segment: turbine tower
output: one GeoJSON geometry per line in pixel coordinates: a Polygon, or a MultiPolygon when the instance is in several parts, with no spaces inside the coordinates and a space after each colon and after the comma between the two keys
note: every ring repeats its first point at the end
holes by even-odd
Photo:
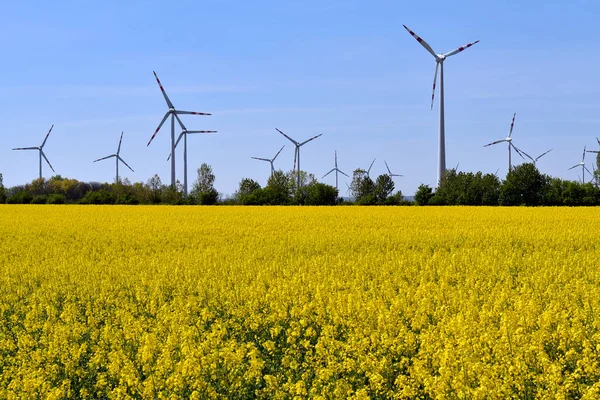
{"type": "Polygon", "coordinates": [[[293,139],[284,133],[280,130],[276,128],[276,130],[292,142],[295,146],[294,169],[298,170],[297,171],[297,189],[301,188],[300,187],[300,147],[313,140],[323,135],[321,134],[317,135],[308,139],[303,142],[298,142],[293,139]]]}
{"type": "MultiPolygon", "coordinates": [[[[218,131],[206,130],[195,130],[191,131],[187,129],[183,123],[182,123],[178,117],[178,122],[182,130],[177,139],[174,145],[175,149],[182,138],[184,139],[184,197],[188,195],[187,162],[187,134],[206,134],[215,133],[218,131]]],[[[171,158],[173,153],[171,153],[167,159],[168,162],[171,158]]]]}
{"type": "Polygon", "coordinates": [[[116,167],[116,176],[115,183],[119,183],[119,160],[133,172],[135,171],[120,157],[120,150],[122,142],[123,135],[122,131],[118,147],[117,152],[108,156],[94,160],[94,162],[96,162],[113,157],[115,157],[116,167]]]}
{"type": "Polygon", "coordinates": [[[542,157],[554,149],[551,149],[543,153],[539,156],[535,158],[535,159],[528,155],[529,154],[524,153],[532,162],[534,166],[536,166],[536,162],[542,157]]]}
{"type": "Polygon", "coordinates": [[[274,162],[275,160],[278,156],[285,146],[285,145],[281,147],[281,148],[277,153],[272,159],[262,158],[256,157],[252,157],[250,158],[263,161],[271,163],[270,164],[271,170],[271,176],[272,176],[275,170],[274,167],[274,162]]]}
{"type": "Polygon", "coordinates": [[[386,161],[384,159],[384,162],[386,166],[388,173],[389,177],[393,180],[393,177],[403,177],[403,175],[399,174],[394,174],[391,172],[389,167],[386,161]]]}
{"type": "Polygon", "coordinates": [[[338,173],[340,173],[346,176],[346,177],[350,177],[350,176],[338,169],[337,160],[337,151],[335,151],[334,155],[335,159],[334,168],[332,169],[323,176],[322,179],[324,178],[332,172],[336,172],[335,177],[336,175],[336,190],[338,190],[338,173]]]}
{"type": "MultiPolygon", "coordinates": [[[[148,147],[169,116],[171,117],[171,154],[174,154],[175,144],[175,120],[176,118],[183,129],[183,125],[178,115],[188,114],[195,115],[212,115],[209,113],[196,112],[177,110],[167,95],[156,73],[153,71],[155,77],[166,102],[168,106],[168,110],[157,128],[148,143],[148,147]]],[[[171,157],[171,186],[174,187],[176,182],[175,175],[175,157],[171,157]]]]}
{"type": "Polygon", "coordinates": [[[521,158],[525,159],[524,155],[531,159],[533,159],[523,151],[519,149],[512,143],[512,139],[511,135],[514,127],[514,123],[516,115],[516,112],[513,116],[512,120],[507,138],[500,140],[484,145],[486,147],[500,143],[504,142],[508,142],[508,171],[512,170],[511,155],[511,146],[521,157],[521,158]]]}
{"type": "Polygon", "coordinates": [[[479,40],[458,48],[450,52],[443,54],[436,54],[432,48],[421,38],[412,31],[405,25],[403,25],[406,30],[435,58],[436,66],[434,77],[432,95],[431,110],[433,107],[438,68],[440,72],[440,80],[439,131],[438,156],[438,184],[446,168],[445,151],[445,128],[444,105],[444,83],[443,64],[446,58],[461,52],[479,42],[479,40]]]}
{"type": "Polygon", "coordinates": [[[584,146],[583,154],[582,157],[582,161],[578,164],[575,165],[568,169],[569,170],[573,169],[580,166],[582,167],[582,183],[585,184],[585,171],[587,171],[592,177],[593,175],[585,165],[584,159],[585,160],[586,147],[584,146]]]}
{"type": "Polygon", "coordinates": [[[52,125],[41,145],[42,146],[36,147],[12,148],[14,149],[11,150],[38,150],[39,152],[39,179],[43,178],[42,177],[42,156],[48,164],[54,173],[55,172],[53,168],[48,159],[43,151],[43,148],[53,128],[53,125],[52,125]]]}

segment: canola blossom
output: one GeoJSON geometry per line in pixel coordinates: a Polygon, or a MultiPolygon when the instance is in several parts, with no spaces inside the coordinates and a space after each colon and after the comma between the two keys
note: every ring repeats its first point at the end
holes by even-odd
{"type": "Polygon", "coordinates": [[[108,398],[112,399],[173,398],[324,398],[430,398],[439,399],[572,398],[595,399],[600,398],[600,235],[600,210],[591,208],[338,207],[4,206],[0,207],[0,399],[47,398],[108,398]]]}

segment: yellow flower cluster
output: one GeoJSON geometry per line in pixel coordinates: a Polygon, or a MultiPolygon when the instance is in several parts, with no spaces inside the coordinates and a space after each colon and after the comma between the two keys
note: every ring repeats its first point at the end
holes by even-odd
{"type": "Polygon", "coordinates": [[[592,208],[558,208],[300,207],[4,206],[0,207],[0,399],[47,398],[109,398],[113,399],[166,398],[371,398],[502,399],[508,398],[597,399],[600,395],[600,210],[592,208]]]}

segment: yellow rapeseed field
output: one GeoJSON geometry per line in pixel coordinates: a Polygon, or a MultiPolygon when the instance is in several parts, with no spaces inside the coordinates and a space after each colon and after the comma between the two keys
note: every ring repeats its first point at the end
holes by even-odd
{"type": "Polygon", "coordinates": [[[367,398],[502,399],[511,398],[600,398],[600,209],[566,208],[291,207],[19,206],[2,205],[0,211],[0,399],[60,398],[367,398]]]}

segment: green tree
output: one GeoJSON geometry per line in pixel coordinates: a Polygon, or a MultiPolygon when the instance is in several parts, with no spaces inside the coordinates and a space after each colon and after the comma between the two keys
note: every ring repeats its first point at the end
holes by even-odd
{"type": "Polygon", "coordinates": [[[240,204],[246,204],[246,200],[251,197],[254,192],[261,189],[260,184],[252,179],[248,178],[244,178],[239,182],[239,187],[234,196],[235,200],[240,204]]]}
{"type": "Polygon", "coordinates": [[[350,185],[350,190],[352,195],[355,199],[356,203],[366,205],[375,204],[377,200],[375,193],[375,184],[371,178],[370,178],[365,170],[358,168],[353,173],[353,177],[352,181],[350,185]]]}
{"type": "Polygon", "coordinates": [[[215,176],[212,170],[212,167],[205,163],[202,163],[200,167],[197,171],[197,178],[192,187],[191,196],[195,199],[198,204],[205,205],[213,205],[217,203],[218,199],[218,191],[214,188],[215,176]]]}
{"type": "Polygon", "coordinates": [[[6,202],[6,192],[5,188],[3,184],[3,176],[1,172],[0,175],[0,204],[2,204],[6,202]]]}
{"type": "Polygon", "coordinates": [[[148,199],[150,203],[157,204],[161,202],[164,187],[160,178],[157,174],[153,175],[147,182],[146,186],[148,190],[150,195],[148,199]]]}
{"type": "Polygon", "coordinates": [[[289,204],[291,200],[292,186],[289,175],[280,170],[276,170],[269,178],[267,182],[267,186],[265,188],[267,204],[278,205],[282,205],[289,204]]]}
{"type": "Polygon", "coordinates": [[[434,195],[431,187],[427,185],[423,184],[421,184],[418,188],[416,192],[414,197],[415,201],[418,205],[428,205],[433,196],[434,195]]]}
{"type": "Polygon", "coordinates": [[[395,185],[392,179],[389,175],[385,174],[383,175],[379,175],[376,179],[373,192],[375,196],[376,202],[379,204],[384,204],[386,200],[392,193],[394,189],[395,185]]]}
{"type": "Polygon", "coordinates": [[[500,190],[499,201],[500,205],[510,206],[519,205],[536,206],[541,204],[545,196],[545,192],[548,188],[548,184],[545,178],[532,163],[526,163],[512,168],[507,175],[506,179],[502,184],[500,190]]]}
{"type": "Polygon", "coordinates": [[[306,187],[306,196],[304,204],[309,205],[334,205],[337,203],[338,195],[338,191],[335,187],[322,183],[318,182],[314,182],[306,187]]]}

